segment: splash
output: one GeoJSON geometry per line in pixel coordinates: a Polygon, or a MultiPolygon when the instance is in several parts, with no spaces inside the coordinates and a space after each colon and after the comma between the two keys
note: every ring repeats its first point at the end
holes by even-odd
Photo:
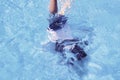
{"type": "Polygon", "coordinates": [[[59,0],[61,3],[61,8],[59,12],[59,14],[63,14],[64,15],[66,11],[66,10],[71,8],[71,4],[73,0],[59,0]]]}

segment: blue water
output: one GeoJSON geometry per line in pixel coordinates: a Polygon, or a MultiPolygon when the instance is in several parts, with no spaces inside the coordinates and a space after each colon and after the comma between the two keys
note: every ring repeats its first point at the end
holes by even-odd
{"type": "MultiPolygon", "coordinates": [[[[71,28],[80,28],[80,25],[85,25],[86,27],[90,27],[95,30],[93,31],[94,35],[92,42],[88,51],[87,52],[89,56],[89,59],[84,61],[85,66],[84,67],[83,72],[79,73],[78,72],[74,70],[70,70],[69,66],[59,64],[59,56],[51,49],[53,48],[48,48],[48,50],[43,50],[46,48],[43,48],[43,44],[48,41],[46,30],[48,26],[48,22],[47,20],[49,12],[48,11],[48,7],[49,1],[47,0],[0,0],[0,80],[119,80],[120,76],[120,65],[119,67],[120,61],[120,36],[119,38],[120,32],[120,0],[73,0],[71,7],[66,14],[69,18],[69,24],[71,28]]],[[[75,33],[80,36],[80,33],[75,33]]],[[[75,32],[75,30],[72,31],[75,32]]]]}

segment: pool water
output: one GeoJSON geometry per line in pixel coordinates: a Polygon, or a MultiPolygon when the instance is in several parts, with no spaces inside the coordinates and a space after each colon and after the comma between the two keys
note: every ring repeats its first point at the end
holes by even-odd
{"type": "MultiPolygon", "coordinates": [[[[81,33],[81,29],[85,28],[86,29],[92,30],[89,35],[91,42],[91,43],[86,50],[88,55],[83,61],[80,65],[80,70],[79,72],[79,67],[74,68],[74,69],[66,65],[64,65],[59,62],[61,58],[60,57],[53,49],[53,46],[45,45],[49,40],[48,39],[46,29],[48,27],[48,23],[47,19],[49,14],[48,9],[49,1],[47,0],[0,0],[0,80],[119,80],[120,76],[120,66],[119,68],[120,60],[120,53],[119,55],[120,49],[120,36],[119,38],[120,32],[120,0],[72,0],[72,1],[69,7],[66,11],[65,15],[69,17],[68,23],[71,28],[72,32],[77,36],[81,36],[87,32],[85,32],[81,33]]],[[[62,4],[62,0],[58,0],[58,2],[62,4]]]]}

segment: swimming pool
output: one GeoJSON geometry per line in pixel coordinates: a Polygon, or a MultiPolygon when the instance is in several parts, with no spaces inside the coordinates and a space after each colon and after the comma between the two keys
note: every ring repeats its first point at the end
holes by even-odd
{"type": "MultiPolygon", "coordinates": [[[[120,58],[120,53],[119,55],[120,49],[120,37],[119,39],[120,31],[120,4],[119,6],[120,0],[73,0],[70,7],[67,11],[66,14],[69,18],[69,24],[72,29],[78,29],[79,27],[83,25],[87,27],[91,27],[94,31],[95,36],[94,34],[93,43],[89,46],[92,47],[88,52],[90,59],[85,62],[86,66],[85,65],[84,76],[83,73],[79,74],[74,71],[70,71],[68,67],[64,65],[60,65],[58,62],[59,60],[59,56],[55,54],[52,53],[51,48],[47,48],[49,49],[47,51],[43,50],[43,46],[42,45],[46,43],[48,40],[46,30],[47,26],[48,28],[48,23],[47,19],[49,14],[48,9],[48,4],[49,4],[48,0],[1,0],[0,3],[0,80],[108,80],[119,80],[120,76],[120,66],[119,68],[120,61],[119,56],[120,58]]],[[[75,34],[79,35],[81,34],[77,33],[75,34]]],[[[59,0],[59,2],[61,1],[63,0],[59,0]]]]}

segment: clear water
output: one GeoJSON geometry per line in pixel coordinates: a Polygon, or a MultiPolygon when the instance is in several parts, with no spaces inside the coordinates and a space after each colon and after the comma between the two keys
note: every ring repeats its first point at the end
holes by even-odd
{"type": "MultiPolygon", "coordinates": [[[[47,0],[0,0],[0,80],[119,80],[120,76],[120,68],[119,63],[120,65],[120,53],[119,55],[120,49],[120,36],[119,38],[120,32],[120,0],[73,0],[71,7],[66,13],[66,14],[69,18],[69,24],[73,29],[80,28],[80,25],[84,25],[88,27],[92,27],[94,30],[95,37],[94,35],[93,43],[89,46],[92,48],[88,51],[89,59],[84,62],[85,66],[81,73],[78,73],[77,70],[70,70],[69,66],[59,64],[59,56],[55,54],[55,52],[50,47],[46,52],[45,48],[41,45],[48,41],[46,30],[48,24],[47,20],[49,12],[48,11],[48,7],[49,1],[47,0]]],[[[80,35],[80,33],[76,33],[76,35],[80,35]]],[[[75,30],[72,31],[75,32],[75,30]]]]}

